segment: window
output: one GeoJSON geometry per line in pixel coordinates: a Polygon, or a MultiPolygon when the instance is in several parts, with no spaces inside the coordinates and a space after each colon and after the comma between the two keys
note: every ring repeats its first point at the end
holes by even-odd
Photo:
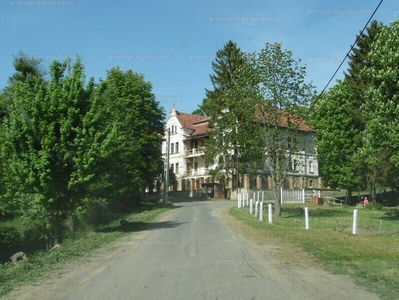
{"type": "Polygon", "coordinates": [[[293,170],[296,171],[298,171],[299,165],[298,160],[294,160],[293,170]]]}
{"type": "Polygon", "coordinates": [[[171,163],[170,168],[174,173],[174,164],[172,164],[171,163]]]}
{"type": "Polygon", "coordinates": [[[314,173],[313,162],[311,161],[309,161],[309,173],[314,173]]]}
{"type": "Polygon", "coordinates": [[[171,149],[170,154],[173,154],[174,152],[174,143],[171,143],[171,149]]]}
{"type": "Polygon", "coordinates": [[[175,144],[175,153],[178,153],[179,151],[179,144],[177,141],[175,144]]]}
{"type": "Polygon", "coordinates": [[[179,172],[179,163],[176,163],[175,166],[175,174],[178,174],[179,172]]]}

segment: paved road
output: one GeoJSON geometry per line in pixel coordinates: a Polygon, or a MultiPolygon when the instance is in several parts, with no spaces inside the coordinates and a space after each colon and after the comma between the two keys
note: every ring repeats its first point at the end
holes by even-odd
{"type": "MultiPolygon", "coordinates": [[[[63,299],[171,299],[176,300],[203,299],[323,299],[323,296],[306,288],[306,284],[298,287],[284,279],[284,268],[279,262],[264,254],[260,255],[256,248],[238,236],[218,218],[218,213],[221,209],[233,206],[233,202],[220,202],[197,201],[193,202],[178,203],[181,207],[175,210],[165,219],[147,233],[142,240],[132,240],[128,242],[135,246],[130,248],[129,252],[107,266],[100,272],[63,299]]],[[[330,295],[329,299],[339,299],[330,295]]]]}

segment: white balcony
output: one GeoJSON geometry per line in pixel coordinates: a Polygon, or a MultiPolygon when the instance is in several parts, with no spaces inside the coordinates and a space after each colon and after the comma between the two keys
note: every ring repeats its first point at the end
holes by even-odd
{"type": "Polygon", "coordinates": [[[203,156],[204,154],[204,152],[205,148],[203,147],[199,148],[197,148],[187,149],[185,152],[185,156],[186,158],[193,157],[203,156]]]}
{"type": "Polygon", "coordinates": [[[194,169],[188,170],[186,171],[185,174],[186,177],[195,176],[199,176],[208,175],[208,169],[206,168],[196,168],[198,169],[194,169]]]}

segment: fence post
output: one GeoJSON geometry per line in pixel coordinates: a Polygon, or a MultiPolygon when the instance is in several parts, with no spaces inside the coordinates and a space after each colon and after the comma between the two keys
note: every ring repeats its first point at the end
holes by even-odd
{"type": "Polygon", "coordinates": [[[268,204],[268,220],[271,225],[272,223],[272,204],[268,204]]]}
{"type": "Polygon", "coordinates": [[[308,207],[305,207],[305,227],[308,231],[309,227],[309,212],[308,207]]]}
{"type": "Polygon", "coordinates": [[[237,192],[237,207],[240,208],[241,208],[241,196],[240,198],[241,194],[237,192]]]}
{"type": "Polygon", "coordinates": [[[254,213],[255,219],[257,217],[258,213],[258,206],[259,202],[257,201],[255,201],[255,215],[254,213]]]}
{"type": "Polygon", "coordinates": [[[254,200],[250,199],[250,214],[254,213],[253,212],[253,201],[254,200]]]}
{"type": "Polygon", "coordinates": [[[357,209],[354,209],[353,220],[353,232],[352,230],[353,235],[356,235],[357,233],[357,227],[358,217],[358,213],[357,209]]]}
{"type": "Polygon", "coordinates": [[[264,201],[260,202],[259,213],[259,220],[262,221],[263,221],[263,202],[264,201]]]}
{"type": "Polygon", "coordinates": [[[302,200],[304,204],[305,202],[305,189],[302,189],[302,200]]]}

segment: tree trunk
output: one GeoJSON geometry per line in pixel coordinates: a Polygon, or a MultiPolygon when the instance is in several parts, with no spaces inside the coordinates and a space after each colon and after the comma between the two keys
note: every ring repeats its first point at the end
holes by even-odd
{"type": "Polygon", "coordinates": [[[371,193],[372,191],[371,198],[372,202],[375,206],[377,197],[376,190],[376,185],[374,184],[372,184],[372,189],[371,193]]]}
{"type": "Polygon", "coordinates": [[[275,182],[273,183],[274,185],[275,203],[275,215],[277,218],[281,218],[281,192],[280,185],[275,182]]]}

